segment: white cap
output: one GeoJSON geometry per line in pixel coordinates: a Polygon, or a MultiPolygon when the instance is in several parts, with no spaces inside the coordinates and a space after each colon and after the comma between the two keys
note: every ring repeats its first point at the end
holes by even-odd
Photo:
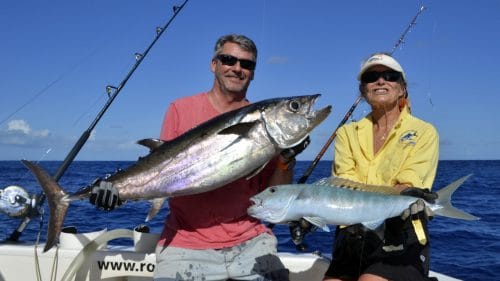
{"type": "Polygon", "coordinates": [[[403,78],[406,82],[406,78],[405,73],[400,64],[392,57],[388,55],[384,54],[375,54],[366,60],[362,65],[359,73],[357,77],[358,80],[362,80],[361,79],[362,74],[371,67],[377,65],[382,65],[402,73],[403,78]]]}

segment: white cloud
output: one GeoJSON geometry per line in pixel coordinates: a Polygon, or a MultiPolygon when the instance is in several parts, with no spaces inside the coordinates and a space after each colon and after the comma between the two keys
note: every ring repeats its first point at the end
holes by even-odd
{"type": "Polygon", "coordinates": [[[47,129],[44,129],[39,131],[33,132],[33,134],[32,135],[36,137],[48,137],[50,133],[51,132],[47,129]]]}
{"type": "Polygon", "coordinates": [[[50,137],[50,131],[47,129],[33,130],[27,121],[20,119],[15,119],[17,120],[12,120],[7,123],[6,129],[0,130],[0,144],[12,145],[25,146],[33,146],[46,145],[46,143],[50,137]]]}
{"type": "Polygon", "coordinates": [[[22,120],[12,120],[8,122],[7,127],[7,131],[10,132],[20,132],[26,135],[29,135],[31,131],[31,129],[29,125],[26,121],[22,120]]]}

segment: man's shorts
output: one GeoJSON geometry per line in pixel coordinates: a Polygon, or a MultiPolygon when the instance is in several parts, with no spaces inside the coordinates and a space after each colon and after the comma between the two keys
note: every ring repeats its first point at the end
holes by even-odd
{"type": "Polygon", "coordinates": [[[205,249],[201,250],[172,247],[168,247],[157,246],[156,253],[157,262],[154,274],[154,280],[160,281],[175,280],[223,280],[231,279],[244,280],[283,280],[288,281],[288,271],[284,266],[276,255],[277,251],[277,238],[269,233],[264,233],[254,238],[232,247],[217,249],[205,249]]]}

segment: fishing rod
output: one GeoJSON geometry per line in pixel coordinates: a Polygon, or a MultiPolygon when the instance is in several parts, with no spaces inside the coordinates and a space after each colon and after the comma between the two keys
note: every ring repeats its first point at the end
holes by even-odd
{"type": "MultiPolygon", "coordinates": [[[[111,104],[123,88],[129,79],[138,67],[154,45],[189,0],[185,0],[180,6],[173,6],[173,15],[163,27],[156,27],[156,35],[154,39],[143,53],[135,53],[135,63],[125,77],[117,87],[110,85],[106,86],[106,92],[109,98],[107,102],[87,129],[82,134],[62,163],[53,177],[56,182],[61,178],[75,158],[90,136],[92,131],[111,104]]],[[[15,229],[8,239],[10,241],[17,241],[24,230],[33,217],[37,216],[40,214],[38,210],[43,204],[45,200],[45,195],[42,191],[38,196],[38,208],[32,208],[29,214],[25,217],[16,230],[15,229]]]]}
{"type": "MultiPolygon", "coordinates": [[[[363,99],[360,94],[355,101],[331,135],[316,157],[303,175],[298,181],[299,184],[305,183],[312,172],[324,154],[335,138],[337,134],[338,129],[345,124],[352,114],[359,103],[363,99]]],[[[404,39],[408,33],[416,23],[418,17],[426,8],[422,5],[418,11],[395,44],[392,50],[389,54],[391,55],[398,49],[400,45],[404,43],[404,39]]]]}
{"type": "Polygon", "coordinates": [[[352,114],[359,103],[361,101],[362,97],[360,94],[347,112],[344,117],[338,125],[318,154],[313,161],[301,178],[298,181],[299,184],[305,183],[312,172],[328,148],[335,138],[338,130],[342,125],[344,125],[352,114]]]}

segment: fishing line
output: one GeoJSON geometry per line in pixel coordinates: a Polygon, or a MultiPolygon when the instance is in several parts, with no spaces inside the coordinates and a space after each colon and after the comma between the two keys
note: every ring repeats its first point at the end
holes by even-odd
{"type": "Polygon", "coordinates": [[[262,15],[261,32],[261,39],[262,45],[264,45],[266,36],[266,30],[265,25],[266,27],[267,9],[267,1],[263,1],[262,11],[262,15]]]}
{"type": "MultiPolygon", "coordinates": [[[[82,134],[64,160],[53,177],[53,178],[57,183],[73,161],[90,136],[92,131],[117,96],[124,87],[129,79],[164,32],[182,9],[187,4],[188,0],[186,0],[179,6],[173,6],[173,14],[171,17],[163,27],[156,27],[156,36],[143,53],[134,53],[135,63],[118,86],[109,85],[105,87],[109,98],[106,103],[93,121],[89,126],[82,134]]],[[[11,235],[8,239],[10,241],[18,241],[21,234],[24,229],[31,220],[31,215],[25,217],[19,226],[11,235]]],[[[39,206],[42,206],[45,200],[45,195],[42,191],[39,196],[39,206]]]]}
{"type": "MultiPolygon", "coordinates": [[[[434,76],[433,68],[431,66],[430,69],[426,72],[429,73],[429,81],[427,94],[428,100],[431,106],[433,112],[436,112],[436,109],[432,99],[432,93],[431,88],[432,90],[432,84],[434,76]]],[[[432,66],[431,62],[433,61],[434,55],[432,46],[434,45],[435,37],[437,26],[435,19],[434,18],[434,23],[432,29],[431,35],[429,53],[430,51],[429,58],[430,56],[429,64],[430,65],[432,66]]]]}
{"type": "MultiPolygon", "coordinates": [[[[43,161],[43,160],[52,150],[52,148],[48,148],[50,149],[47,149],[45,153],[40,157],[41,158],[34,163],[38,163],[37,164],[42,161],[43,161]]],[[[30,172],[28,169],[23,176],[19,178],[22,179],[26,178],[27,175],[31,173],[30,172]]]]}
{"type": "Polygon", "coordinates": [[[70,67],[64,72],[55,79],[40,90],[32,97],[22,104],[16,109],[6,117],[0,121],[0,126],[20,111],[33,102],[46,92],[56,84],[62,80],[71,73],[75,71],[77,68],[91,57],[94,56],[98,49],[96,48],[87,55],[70,67]]]}
{"type": "Polygon", "coordinates": [[[79,123],[81,119],[88,114],[91,110],[97,106],[98,102],[102,101],[104,98],[104,96],[103,95],[99,95],[91,105],[73,122],[72,126],[74,126],[79,123]]]}
{"type": "Polygon", "coordinates": [[[42,280],[40,268],[40,263],[38,253],[38,247],[41,233],[43,225],[43,209],[40,215],[39,230],[38,230],[34,247],[35,268],[36,276],[37,276],[37,280],[42,280]]]}
{"type": "MultiPolygon", "coordinates": [[[[107,96],[100,94],[99,95],[91,105],[73,122],[72,126],[74,126],[80,122],[80,120],[84,118],[92,109],[96,108],[98,103],[107,97],[108,99],[111,98],[111,95],[117,88],[113,86],[108,85],[105,87],[106,95],[107,96]]],[[[135,56],[136,62],[140,54],[136,53],[135,56]]],[[[158,26],[157,31],[157,33],[159,28],[158,26]]]]}

